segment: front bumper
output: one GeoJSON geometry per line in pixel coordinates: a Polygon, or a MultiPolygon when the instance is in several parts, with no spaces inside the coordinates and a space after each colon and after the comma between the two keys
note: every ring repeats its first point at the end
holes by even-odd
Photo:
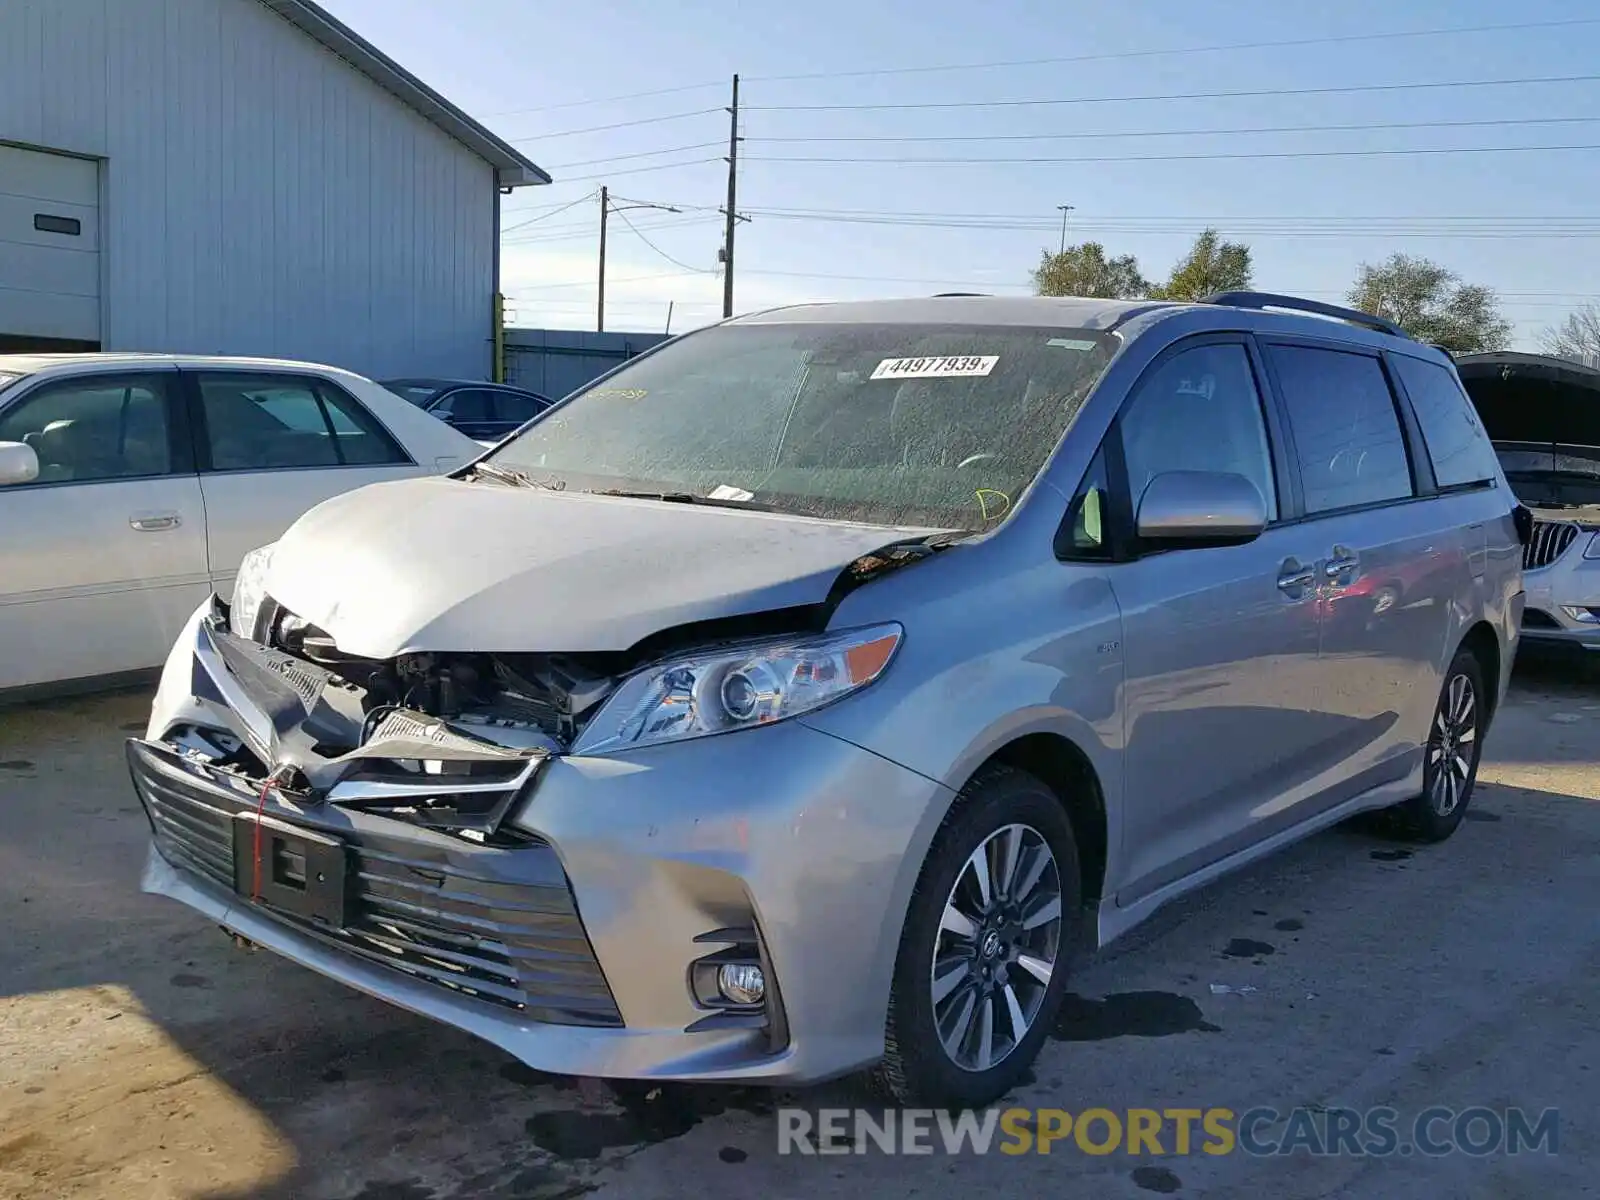
{"type": "Polygon", "coordinates": [[[540,1071],[601,1077],[693,1081],[809,1083],[847,1073],[881,1057],[889,986],[906,906],[925,849],[951,797],[940,785],[799,721],[609,758],[552,757],[525,786],[505,825],[516,845],[476,845],[450,834],[332,802],[305,805],[291,793],[228,778],[176,751],[164,738],[178,724],[234,729],[255,719],[236,679],[201,680],[228,669],[205,649],[217,610],[210,603],[195,614],[168,662],[146,739],[129,742],[130,765],[156,835],[142,887],[188,904],[227,929],[370,995],[483,1037],[540,1071]],[[346,848],[351,897],[344,928],[329,929],[258,900],[236,886],[227,831],[259,805],[270,820],[336,837],[346,848]],[[758,1012],[706,1001],[702,963],[747,942],[766,969],[769,996],[758,1012]]]}
{"type": "Polygon", "coordinates": [[[1524,572],[1526,600],[1521,629],[1523,646],[1529,650],[1593,652],[1600,653],[1600,621],[1579,619],[1572,614],[1589,610],[1600,615],[1600,559],[1582,557],[1591,535],[1584,531],[1552,565],[1524,572]]]}

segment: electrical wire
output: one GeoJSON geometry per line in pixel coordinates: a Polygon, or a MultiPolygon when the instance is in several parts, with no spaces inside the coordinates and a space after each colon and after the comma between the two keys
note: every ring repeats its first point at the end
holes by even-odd
{"type": "Polygon", "coordinates": [[[574,168],[601,165],[612,162],[624,161],[661,155],[681,153],[711,148],[717,148],[726,144],[725,138],[715,141],[699,143],[656,150],[643,151],[550,166],[549,170],[562,170],[574,168]]]}
{"type": "Polygon", "coordinates": [[[624,211],[614,210],[613,215],[617,216],[635,235],[642,242],[659,256],[681,269],[699,274],[711,274],[716,272],[707,268],[697,268],[683,262],[664,251],[641,232],[627,217],[624,211]]]}
{"type": "Polygon", "coordinates": [[[1148,137],[1185,137],[1330,132],[1353,132],[1571,124],[1589,124],[1600,122],[1600,115],[1443,121],[1400,122],[1254,127],[1034,133],[1021,134],[917,135],[777,136],[765,136],[747,139],[751,144],[788,143],[893,143],[1087,140],[1148,137]]]}
{"type": "Polygon", "coordinates": [[[1600,18],[1576,18],[1548,21],[1343,35],[1164,49],[1150,49],[1019,60],[955,64],[743,77],[751,82],[771,82],[953,72],[960,71],[1054,65],[1268,49],[1275,49],[1498,32],[1509,32],[1600,24],[1600,18]]]}
{"type": "Polygon", "coordinates": [[[501,231],[502,237],[506,234],[544,220],[594,199],[597,193],[592,191],[585,195],[537,216],[526,219],[509,226],[502,227],[501,231]]]}
{"type": "Polygon", "coordinates": [[[1600,143],[1534,146],[1440,147],[1420,148],[1258,152],[1229,152],[1124,156],[945,158],[818,156],[749,156],[752,162],[779,163],[885,165],[1030,165],[1155,162],[1233,161],[1253,160],[1378,157],[1418,155],[1431,156],[1459,154],[1539,153],[1600,150],[1600,143]]]}
{"type": "Polygon", "coordinates": [[[592,107],[612,103],[717,88],[724,88],[729,85],[726,81],[681,85],[586,100],[571,101],[542,106],[502,111],[484,114],[485,119],[494,119],[512,116],[529,115],[578,107],[592,107]]]}
{"type": "Polygon", "coordinates": [[[506,139],[515,144],[538,141],[543,142],[551,139],[680,120],[715,113],[726,112],[721,108],[710,108],[698,110],[654,116],[576,129],[563,130],[516,138],[506,139]]]}
{"type": "Polygon", "coordinates": [[[1600,74],[1577,75],[1527,77],[1506,79],[1325,86],[1320,87],[1062,98],[884,103],[763,105],[744,106],[742,111],[864,111],[1002,108],[1037,106],[1059,106],[1157,101],[1279,97],[1321,95],[1377,93],[1434,89],[1455,89],[1600,81],[1600,74]]]}
{"type": "Polygon", "coordinates": [[[569,177],[557,182],[568,183],[608,180],[617,176],[650,172],[713,163],[722,163],[726,160],[722,158],[706,158],[620,169],[597,174],[569,177]]]}

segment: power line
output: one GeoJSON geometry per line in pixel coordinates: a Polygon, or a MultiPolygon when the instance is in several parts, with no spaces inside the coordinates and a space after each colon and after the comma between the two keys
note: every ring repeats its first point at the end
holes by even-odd
{"type": "Polygon", "coordinates": [[[749,161],[771,163],[895,165],[1027,165],[1199,161],[1379,157],[1427,155],[1564,152],[1600,150],[1600,144],[1570,145],[1455,147],[1265,152],[1244,152],[1127,156],[943,158],[817,156],[750,156],[749,161]]]}
{"type": "Polygon", "coordinates": [[[674,162],[609,171],[601,174],[571,177],[558,181],[564,183],[584,182],[605,180],[622,175],[650,172],[711,163],[720,163],[725,161],[721,158],[705,158],[678,162],[674,162]]]}
{"type": "Polygon", "coordinates": [[[563,110],[578,107],[590,107],[617,102],[704,90],[723,85],[702,83],[675,86],[593,99],[563,102],[549,105],[511,110],[504,110],[484,115],[484,119],[494,119],[511,116],[528,115],[551,111],[563,110]]]}
{"type": "Polygon", "coordinates": [[[501,229],[502,236],[506,234],[557,215],[580,204],[584,203],[593,198],[593,192],[546,212],[541,215],[532,217],[501,229]]]}
{"type": "Polygon", "coordinates": [[[958,71],[1052,65],[1266,49],[1273,49],[1496,32],[1507,32],[1598,24],[1597,17],[1564,20],[1373,33],[1163,49],[1150,49],[1059,57],[973,63],[874,69],[747,77],[754,82],[770,82],[952,72],[958,71]]]}
{"type": "MultiPolygon", "coordinates": [[[[577,240],[594,236],[595,230],[594,223],[586,223],[554,227],[549,231],[542,231],[522,237],[502,239],[502,244],[517,246],[528,246],[577,240]]],[[[713,220],[720,224],[721,218],[702,214],[682,219],[665,219],[641,223],[637,228],[651,231],[692,226],[703,226],[713,220]]]]}
{"type": "Polygon", "coordinates": [[[563,130],[516,138],[506,139],[517,144],[592,133],[685,119],[723,111],[717,108],[711,108],[642,118],[576,129],[563,130]]]}
{"type": "MultiPolygon", "coordinates": [[[[1446,227],[1424,219],[1386,222],[1351,220],[1335,224],[1318,224],[1289,220],[1272,222],[1226,217],[1222,218],[1165,220],[1158,222],[1111,218],[1081,218],[1073,225],[1079,232],[1141,234],[1179,234],[1191,237],[1195,230],[1211,224],[1226,229],[1230,235],[1261,237],[1322,237],[1399,236],[1496,240],[1530,240],[1559,238],[1600,237],[1600,223],[1579,219],[1565,223],[1527,223],[1446,227]]],[[[752,209],[750,214],[768,219],[823,223],[1002,232],[1044,232],[1056,229],[1056,223],[1040,216],[1026,216],[945,220],[896,214],[860,214],[752,209]]]]}
{"type": "Polygon", "coordinates": [[[1099,104],[1153,101],[1252,98],[1365,93],[1585,82],[1600,80],[1600,74],[1530,77],[1506,79],[1329,86],[1323,87],[1063,98],[994,100],[990,101],[937,101],[908,103],[818,104],[746,106],[750,111],[864,111],[997,108],[1099,104]]]}
{"type": "Polygon", "coordinates": [[[1148,137],[1207,136],[1328,132],[1349,132],[1569,124],[1590,124],[1600,121],[1600,116],[1571,116],[1443,121],[1356,123],[1323,125],[1076,132],[1058,133],[939,135],[765,136],[748,139],[753,143],[887,143],[976,142],[1046,140],[1085,140],[1148,137]]]}
{"type": "Polygon", "coordinates": [[[615,215],[648,247],[662,258],[686,271],[702,274],[710,274],[715,272],[708,269],[696,268],[676,258],[664,251],[640,231],[626,216],[623,212],[617,211],[615,215]]]}
{"type": "Polygon", "coordinates": [[[560,170],[590,166],[662,155],[689,152],[697,150],[720,147],[723,143],[719,140],[656,150],[636,152],[595,159],[555,165],[547,169],[560,170]]]}

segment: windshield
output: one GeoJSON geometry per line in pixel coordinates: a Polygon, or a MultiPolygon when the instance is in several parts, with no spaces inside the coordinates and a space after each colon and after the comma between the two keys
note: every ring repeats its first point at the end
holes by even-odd
{"type": "Polygon", "coordinates": [[[420,406],[426,403],[437,390],[434,386],[387,383],[382,385],[388,390],[415,405],[420,406]]]}
{"type": "Polygon", "coordinates": [[[1116,336],[1099,331],[996,326],[797,323],[714,327],[667,345],[578,394],[487,456],[546,484],[585,490],[681,493],[830,519],[972,530],[992,528],[1016,505],[1073,421],[1117,346],[1116,336]]]}

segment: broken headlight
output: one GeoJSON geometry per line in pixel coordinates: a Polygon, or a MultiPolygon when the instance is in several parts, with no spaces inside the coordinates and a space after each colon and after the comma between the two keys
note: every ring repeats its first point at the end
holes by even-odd
{"type": "Polygon", "coordinates": [[[760,643],[703,652],[647,667],[622,683],[585,728],[571,752],[582,755],[688,739],[776,722],[820,707],[871,683],[887,668],[904,634],[898,624],[886,624],[829,635],[760,643]]]}
{"type": "Polygon", "coordinates": [[[236,574],[230,607],[231,631],[239,637],[254,638],[256,624],[267,595],[266,582],[271,563],[274,546],[268,545],[251,551],[245,555],[236,574]]]}

